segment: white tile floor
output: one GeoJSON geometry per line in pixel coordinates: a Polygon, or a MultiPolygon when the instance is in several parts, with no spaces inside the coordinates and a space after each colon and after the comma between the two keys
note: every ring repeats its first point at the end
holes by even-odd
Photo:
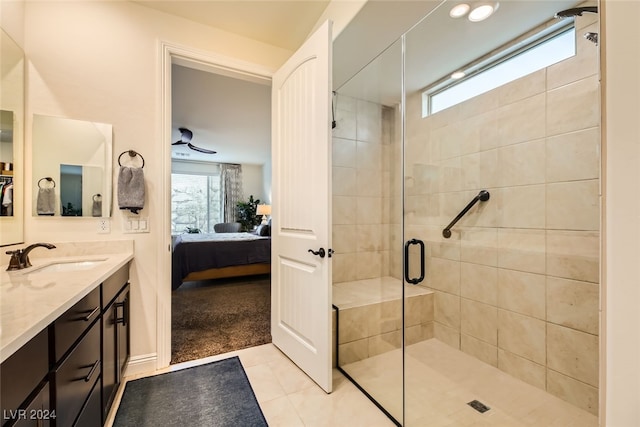
{"type": "MultiPolygon", "coordinates": [[[[333,385],[334,389],[331,394],[325,393],[282,353],[272,343],[260,346],[228,353],[194,361],[173,365],[166,369],[149,374],[126,377],[124,382],[147,376],[181,369],[238,355],[246,372],[258,401],[270,427],[323,426],[350,426],[386,427],[395,425],[375,405],[338,371],[334,370],[333,385]]],[[[110,414],[105,425],[111,427],[124,387],[121,386],[110,414]]]]}
{"type": "MultiPolygon", "coordinates": [[[[436,340],[429,340],[408,347],[406,360],[407,384],[407,426],[454,427],[595,427],[599,424],[596,417],[448,346],[436,340]],[[490,407],[490,411],[480,415],[465,403],[477,398],[490,407]]],[[[177,370],[238,355],[270,427],[323,426],[350,426],[385,427],[394,425],[372,402],[338,371],[334,369],[334,390],[330,395],[324,392],[271,343],[256,347],[171,366],[154,374],[177,370]]],[[[346,366],[346,371],[367,389],[378,388],[374,395],[391,413],[401,411],[401,370],[388,369],[400,361],[402,356],[399,351],[393,351],[346,366]]],[[[111,427],[124,387],[120,387],[112,412],[107,419],[106,427],[111,427]]],[[[148,375],[128,376],[125,381],[141,378],[148,375]]]]}

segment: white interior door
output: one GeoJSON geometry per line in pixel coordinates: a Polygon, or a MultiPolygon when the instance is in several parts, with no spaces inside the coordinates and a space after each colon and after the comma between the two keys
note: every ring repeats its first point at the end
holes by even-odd
{"type": "Polygon", "coordinates": [[[332,391],[331,346],[331,259],[329,250],[331,241],[331,162],[330,105],[331,97],[331,22],[327,21],[304,44],[274,75],[272,87],[272,219],[272,310],[271,329],[273,343],[327,392],[332,391]],[[324,257],[312,254],[309,250],[326,253],[324,257]]]}

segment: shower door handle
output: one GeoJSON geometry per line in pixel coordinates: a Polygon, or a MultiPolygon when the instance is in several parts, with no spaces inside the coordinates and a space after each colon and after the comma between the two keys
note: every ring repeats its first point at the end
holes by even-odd
{"type": "Polygon", "coordinates": [[[414,238],[410,240],[405,243],[404,258],[404,271],[405,281],[414,285],[419,283],[423,281],[425,276],[425,246],[423,241],[414,238]],[[417,244],[420,246],[420,277],[416,278],[409,278],[409,246],[417,244]]]}

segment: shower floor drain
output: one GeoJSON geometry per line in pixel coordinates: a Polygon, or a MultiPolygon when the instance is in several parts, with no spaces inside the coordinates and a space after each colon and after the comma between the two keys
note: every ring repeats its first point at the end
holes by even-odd
{"type": "Polygon", "coordinates": [[[477,411],[481,413],[487,412],[490,408],[481,402],[477,400],[473,400],[473,401],[466,403],[470,406],[477,411]]]}

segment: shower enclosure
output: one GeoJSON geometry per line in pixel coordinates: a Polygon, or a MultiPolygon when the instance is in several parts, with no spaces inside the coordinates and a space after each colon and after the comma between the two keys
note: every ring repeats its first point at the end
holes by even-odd
{"type": "Polygon", "coordinates": [[[599,208],[600,122],[597,44],[582,35],[598,33],[597,13],[556,20],[553,14],[576,3],[531,1],[503,3],[492,18],[476,23],[449,15],[454,2],[444,2],[337,90],[334,97],[335,127],[333,137],[333,299],[336,318],[336,366],[400,426],[540,426],[563,425],[598,426],[599,329],[599,208]],[[491,76],[482,84],[471,78],[540,48],[542,64],[534,68],[535,59],[528,58],[516,76],[494,85],[501,77],[491,76]],[[450,76],[455,71],[466,71],[467,77],[458,81],[450,76]]]}

